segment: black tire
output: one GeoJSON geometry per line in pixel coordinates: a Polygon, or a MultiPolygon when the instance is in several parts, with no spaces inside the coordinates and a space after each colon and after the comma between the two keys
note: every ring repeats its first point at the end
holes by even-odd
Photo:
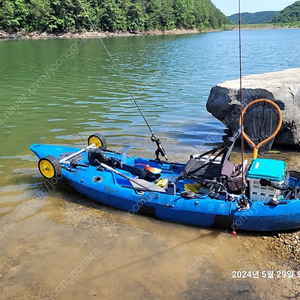
{"type": "Polygon", "coordinates": [[[107,141],[104,135],[100,133],[94,133],[93,135],[89,136],[88,141],[88,145],[96,144],[96,147],[101,149],[104,150],[107,148],[107,141]]]}
{"type": "Polygon", "coordinates": [[[61,176],[61,171],[62,169],[58,159],[51,155],[49,155],[39,160],[38,165],[39,170],[42,175],[46,178],[48,179],[57,178],[59,179],[61,176]]]}

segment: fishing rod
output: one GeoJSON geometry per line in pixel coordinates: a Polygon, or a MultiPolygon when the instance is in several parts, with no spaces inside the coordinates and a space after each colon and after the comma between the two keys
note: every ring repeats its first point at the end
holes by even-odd
{"type": "MultiPolygon", "coordinates": [[[[239,0],[239,67],[240,83],[240,87],[239,91],[240,97],[241,109],[243,109],[244,105],[243,96],[243,92],[242,71],[242,47],[241,26],[242,22],[241,9],[241,0],[239,0]]],[[[243,134],[241,134],[241,152],[242,172],[242,189],[241,187],[242,197],[241,206],[243,206],[247,205],[247,200],[245,197],[245,188],[244,179],[243,179],[245,176],[244,172],[245,172],[243,165],[244,161],[244,153],[245,143],[244,139],[243,134]]],[[[241,114],[241,123],[240,127],[241,133],[243,129],[243,114],[241,114]]]]}
{"type": "MultiPolygon", "coordinates": [[[[168,159],[166,153],[161,143],[160,139],[157,138],[154,133],[146,118],[136,100],[128,85],[127,84],[125,79],[123,75],[119,69],[108,49],[100,36],[99,38],[103,47],[105,50],[115,69],[121,78],[122,81],[128,93],[135,104],[138,110],[141,115],[151,134],[151,141],[156,143],[157,147],[157,150],[155,151],[156,157],[156,161],[160,161],[159,156],[160,155],[162,155],[167,161],[168,159]]],[[[85,13],[94,30],[97,30],[97,28],[93,21],[91,19],[85,8],[82,4],[81,0],[77,0],[81,7],[85,13]]]]}

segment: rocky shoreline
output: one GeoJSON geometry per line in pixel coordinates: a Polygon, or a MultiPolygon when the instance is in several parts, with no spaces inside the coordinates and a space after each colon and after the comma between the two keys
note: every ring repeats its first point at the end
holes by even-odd
{"type": "Polygon", "coordinates": [[[267,240],[269,250],[278,258],[286,258],[289,263],[290,268],[296,271],[300,271],[299,267],[300,257],[300,234],[299,231],[284,233],[279,233],[274,236],[267,236],[261,237],[265,240],[267,240]]]}
{"type": "MultiPolygon", "coordinates": [[[[281,71],[250,75],[243,77],[243,100],[245,105],[257,99],[268,99],[278,105],[281,109],[283,121],[281,129],[275,139],[275,143],[284,145],[300,147],[300,123],[299,119],[300,109],[300,87],[299,83],[300,77],[300,68],[294,68],[281,71]]],[[[240,91],[240,79],[220,83],[212,88],[206,106],[208,111],[216,118],[222,122],[230,129],[235,132],[239,127],[239,119],[241,110],[240,91]]],[[[244,119],[244,128],[251,128],[254,120],[258,120],[260,117],[257,112],[264,113],[257,110],[255,113],[251,112],[251,118],[244,119]]],[[[265,119],[266,124],[272,122],[272,119],[265,119]]]]}
{"type": "MultiPolygon", "coordinates": [[[[156,35],[173,35],[190,34],[194,34],[214,32],[218,32],[224,29],[208,29],[204,30],[194,29],[172,29],[170,30],[160,30],[138,31],[133,32],[123,31],[110,32],[92,31],[71,32],[59,33],[37,32],[39,31],[25,32],[27,31],[10,32],[0,31],[0,40],[12,40],[35,39],[67,39],[90,38],[123,37],[139,36],[156,35]]],[[[287,26],[283,27],[272,24],[266,24],[260,25],[244,25],[241,30],[259,30],[282,29],[300,29],[297,27],[291,27],[287,26]]],[[[238,26],[231,26],[224,30],[234,31],[238,30],[238,26]]]]}
{"type": "MultiPolygon", "coordinates": [[[[300,262],[300,229],[294,230],[280,232],[267,232],[253,233],[249,234],[241,231],[237,231],[237,236],[241,235],[245,235],[249,237],[249,251],[252,251],[253,245],[263,245],[261,252],[262,251],[270,260],[279,263],[288,270],[299,271],[300,275],[300,270],[299,266],[300,262]]],[[[277,160],[284,160],[287,164],[287,169],[300,170],[300,162],[298,158],[298,151],[285,150],[281,151],[284,148],[275,148],[274,151],[270,151],[262,157],[277,160]]],[[[240,162],[241,151],[239,147],[236,147],[231,156],[231,161],[237,164],[240,162]]],[[[252,158],[252,151],[246,149],[245,158],[250,162],[252,158]]]]}
{"type": "Polygon", "coordinates": [[[212,29],[208,30],[188,29],[173,29],[171,30],[161,30],[139,31],[134,32],[122,31],[112,32],[88,31],[74,32],[58,33],[36,32],[38,31],[29,32],[21,31],[12,33],[8,32],[0,31],[0,40],[13,40],[36,39],[69,39],[96,38],[119,37],[145,36],[150,35],[170,35],[193,34],[204,33],[222,31],[212,29]]]}
{"type": "MultiPolygon", "coordinates": [[[[299,29],[299,26],[295,26],[287,25],[286,26],[271,24],[244,24],[246,25],[242,25],[241,30],[268,30],[281,29],[285,30],[286,29],[299,29]]],[[[238,26],[232,29],[233,30],[239,30],[238,26]]]]}

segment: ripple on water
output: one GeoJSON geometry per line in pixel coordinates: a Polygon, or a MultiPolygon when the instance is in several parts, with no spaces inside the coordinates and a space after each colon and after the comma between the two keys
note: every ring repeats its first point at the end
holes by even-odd
{"type": "Polygon", "coordinates": [[[65,121],[68,119],[55,118],[57,119],[48,119],[48,122],[56,122],[61,121],[65,121]]]}
{"type": "MultiPolygon", "coordinates": [[[[276,267],[281,268],[282,258],[272,258],[262,240],[255,234],[251,239],[246,235],[231,236],[208,257],[206,252],[216,241],[222,231],[184,226],[133,215],[128,221],[124,217],[124,212],[98,204],[64,187],[46,187],[45,182],[37,170],[37,157],[28,154],[30,144],[42,141],[49,143],[62,143],[81,146],[86,143],[86,139],[97,128],[107,136],[109,145],[116,149],[148,157],[154,157],[153,144],[150,140],[148,130],[105,53],[99,47],[99,40],[91,39],[85,41],[75,59],[70,59],[57,71],[56,76],[46,82],[14,113],[5,113],[42,73],[45,67],[49,66],[72,46],[75,40],[27,41],[0,43],[2,64],[6,74],[0,82],[1,98],[1,121],[5,122],[7,134],[2,133],[3,143],[1,149],[0,186],[0,263],[1,297],[5,299],[38,299],[55,290],[64,280],[66,285],[57,296],[62,299],[172,299],[176,300],[201,299],[265,299],[265,295],[291,298],[296,295],[291,286],[298,288],[296,280],[231,280],[231,272],[235,269],[261,271],[276,267]],[[76,269],[95,247],[102,253],[77,273],[76,269]],[[189,272],[190,267],[201,255],[206,255],[206,260],[193,272],[189,272]],[[67,284],[66,278],[70,279],[72,274],[74,282],[67,284]]],[[[168,152],[177,159],[187,161],[190,151],[222,141],[223,129],[206,110],[205,106],[211,87],[218,83],[238,77],[238,57],[234,55],[236,48],[236,32],[222,32],[218,33],[183,36],[162,36],[109,39],[105,41],[115,57],[127,83],[150,124],[168,152]]],[[[300,48],[299,31],[273,30],[269,31],[248,31],[243,34],[250,55],[245,55],[244,66],[245,74],[265,72],[300,66],[300,56],[295,54],[295,50],[300,48]],[[267,51],[261,51],[265,45],[269,46],[267,51]]],[[[274,155],[270,158],[285,159],[290,167],[300,168],[297,152],[274,155]]],[[[238,161],[239,153],[232,157],[238,161]]]]}

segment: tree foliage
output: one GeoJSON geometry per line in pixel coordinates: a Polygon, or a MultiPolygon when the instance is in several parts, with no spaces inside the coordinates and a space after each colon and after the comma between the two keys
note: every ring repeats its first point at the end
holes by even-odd
{"type": "Polygon", "coordinates": [[[288,6],[283,10],[276,15],[270,22],[273,23],[287,23],[300,22],[300,1],[297,1],[291,5],[288,6]]]}
{"type": "MultiPolygon", "coordinates": [[[[300,22],[300,1],[296,1],[291,5],[287,6],[284,10],[280,11],[265,11],[253,13],[242,13],[242,24],[256,24],[275,23],[279,23],[282,25],[286,24],[291,25],[296,24],[300,22]]],[[[234,14],[228,17],[236,24],[240,23],[239,22],[239,14],[234,14]]]]}
{"type": "MultiPolygon", "coordinates": [[[[246,12],[241,14],[242,22],[244,24],[262,24],[269,23],[273,17],[277,15],[275,14],[278,14],[278,11],[261,11],[263,12],[250,13],[246,12]]],[[[236,24],[240,23],[239,22],[239,14],[234,14],[228,17],[236,24]]]]}
{"type": "Polygon", "coordinates": [[[179,28],[187,29],[196,28],[221,28],[222,26],[232,24],[232,21],[216,8],[210,0],[0,0],[0,30],[9,31],[36,31],[59,32],[78,31],[96,29],[102,31],[114,31],[125,30],[131,32],[141,30],[162,29],[160,30],[179,28]]]}

